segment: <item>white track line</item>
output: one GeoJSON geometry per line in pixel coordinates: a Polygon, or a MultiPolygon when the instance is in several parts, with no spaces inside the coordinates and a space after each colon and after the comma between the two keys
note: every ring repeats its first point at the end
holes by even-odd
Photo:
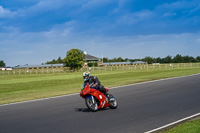
{"type": "Polygon", "coordinates": [[[146,133],[151,133],[164,129],[169,127],[180,123],[190,119],[194,118],[198,116],[200,116],[200,113],[195,114],[193,115],[182,119],[174,122],[166,125],[152,130],[145,132],[146,133]]]}
{"type": "MultiPolygon", "coordinates": [[[[113,89],[129,86],[131,86],[143,84],[156,82],[164,80],[167,80],[181,78],[188,77],[198,75],[200,75],[200,73],[195,74],[191,75],[177,77],[169,78],[161,79],[157,80],[149,81],[138,83],[126,85],[120,86],[110,88],[108,89],[113,89]]],[[[70,96],[77,95],[80,93],[76,93],[72,94],[64,95],[52,97],[39,99],[32,100],[20,102],[11,103],[7,104],[4,104],[0,105],[0,107],[9,105],[13,105],[17,104],[26,103],[37,101],[45,100],[57,98],[65,97],[70,96]]]]}
{"type": "Polygon", "coordinates": [[[26,103],[38,101],[46,100],[51,99],[60,98],[68,96],[71,96],[79,94],[80,93],[73,93],[75,94],[70,94],[58,96],[46,98],[38,99],[26,101],[13,103],[6,104],[0,105],[0,108],[2,106],[13,105],[17,104],[26,103]]]}

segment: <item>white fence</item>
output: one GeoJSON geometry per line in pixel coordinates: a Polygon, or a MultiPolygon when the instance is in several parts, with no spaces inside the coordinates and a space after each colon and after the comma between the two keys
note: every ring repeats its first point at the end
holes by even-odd
{"type": "MultiPolygon", "coordinates": [[[[91,71],[114,71],[131,70],[149,70],[153,70],[170,69],[174,69],[191,68],[198,68],[200,67],[200,63],[175,63],[171,64],[147,64],[129,65],[125,65],[109,66],[97,67],[93,67],[81,68],[80,70],[76,70],[76,72],[91,71]]],[[[0,75],[13,75],[30,74],[50,74],[59,73],[63,73],[74,72],[71,70],[68,69],[70,68],[50,68],[46,69],[22,69],[4,70],[0,70],[0,75]]]]}
{"type": "Polygon", "coordinates": [[[195,68],[200,67],[200,63],[175,63],[171,64],[144,64],[132,65],[128,65],[114,66],[110,66],[98,67],[82,68],[81,71],[108,71],[125,70],[150,70],[167,69],[171,69],[188,68],[195,68]]]}

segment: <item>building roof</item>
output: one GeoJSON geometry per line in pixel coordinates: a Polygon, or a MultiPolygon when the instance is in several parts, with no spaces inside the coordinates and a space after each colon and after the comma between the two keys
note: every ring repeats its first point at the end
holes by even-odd
{"type": "Polygon", "coordinates": [[[45,67],[60,67],[65,65],[63,64],[46,64],[42,65],[26,65],[22,66],[20,65],[13,68],[35,68],[40,67],[38,68],[45,67]]]}
{"type": "Polygon", "coordinates": [[[96,57],[88,54],[87,53],[84,57],[84,59],[89,60],[98,60],[100,59],[96,57]]]}

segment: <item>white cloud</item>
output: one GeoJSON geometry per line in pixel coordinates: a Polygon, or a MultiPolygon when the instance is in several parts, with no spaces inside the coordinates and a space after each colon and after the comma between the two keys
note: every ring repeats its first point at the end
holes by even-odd
{"type": "Polygon", "coordinates": [[[73,0],[55,0],[57,1],[53,0],[39,0],[37,3],[37,4],[24,8],[19,9],[15,12],[19,15],[17,16],[25,16],[29,18],[29,17],[40,14],[46,12],[60,9],[61,7],[65,7],[66,9],[69,5],[73,4],[72,1],[73,0]]]}
{"type": "Polygon", "coordinates": [[[117,23],[126,24],[133,24],[141,21],[146,20],[153,17],[154,15],[154,13],[148,10],[142,10],[142,11],[131,13],[124,15],[118,18],[117,23]]]}
{"type": "Polygon", "coordinates": [[[177,14],[174,12],[166,12],[168,13],[164,13],[163,16],[166,17],[176,16],[177,14]]]}
{"type": "Polygon", "coordinates": [[[62,0],[55,1],[57,2],[51,0],[47,1],[48,0],[41,0],[43,1],[39,1],[36,5],[31,6],[27,8],[21,9],[18,10],[17,13],[19,16],[29,16],[29,17],[33,15],[37,15],[43,12],[48,12],[46,11],[54,10],[58,9],[61,5],[60,1],[62,0]]]}
{"type": "Polygon", "coordinates": [[[0,33],[1,39],[0,45],[1,45],[0,53],[2,54],[2,58],[8,65],[13,66],[19,64],[39,64],[44,63],[48,60],[52,60],[61,56],[62,58],[66,56],[67,51],[72,48],[78,48],[91,54],[98,57],[104,56],[110,58],[118,57],[127,58],[144,58],[145,56],[158,57],[165,57],[169,55],[174,56],[177,54],[195,56],[199,54],[198,50],[199,40],[200,33],[171,34],[161,35],[136,35],[115,37],[99,36],[91,35],[77,34],[71,33],[70,28],[66,36],[61,35],[68,29],[64,27],[62,31],[58,25],[57,29],[56,27],[47,33],[48,32],[32,33],[14,33],[10,34],[6,33],[0,33]],[[35,58],[30,61],[33,56],[35,58]]]}
{"type": "Polygon", "coordinates": [[[169,4],[167,3],[161,5],[157,7],[158,9],[169,10],[185,9],[187,9],[192,7],[197,3],[193,1],[177,1],[169,4]]]}
{"type": "Polygon", "coordinates": [[[53,10],[59,8],[62,4],[63,0],[59,0],[55,1],[51,0],[44,0],[46,1],[41,1],[35,5],[30,8],[30,9],[35,10],[53,10]]]}
{"type": "Polygon", "coordinates": [[[9,11],[11,10],[6,9],[1,6],[0,7],[0,18],[7,18],[11,17],[16,13],[14,12],[9,11]]]}
{"type": "Polygon", "coordinates": [[[104,6],[110,4],[114,2],[114,0],[89,0],[89,1],[83,4],[81,8],[83,10],[96,9],[98,7],[104,6]]]}
{"type": "Polygon", "coordinates": [[[162,16],[170,16],[174,15],[176,11],[178,11],[182,10],[182,13],[189,13],[199,10],[200,4],[198,0],[193,0],[189,1],[183,0],[182,1],[178,1],[168,4],[170,3],[165,3],[156,7],[155,12],[159,13],[157,14],[163,13],[164,15],[162,16]]]}
{"type": "Polygon", "coordinates": [[[200,9],[200,3],[198,6],[192,9],[189,13],[193,13],[199,11],[200,9]]]}
{"type": "Polygon", "coordinates": [[[19,28],[18,27],[10,26],[2,26],[2,28],[9,32],[18,32],[19,30],[19,28]]]}

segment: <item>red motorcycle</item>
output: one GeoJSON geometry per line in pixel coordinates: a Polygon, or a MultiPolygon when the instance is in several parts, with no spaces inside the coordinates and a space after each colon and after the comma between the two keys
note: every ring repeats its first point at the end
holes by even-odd
{"type": "MultiPolygon", "coordinates": [[[[118,105],[118,104],[115,98],[110,93],[108,97],[108,98],[102,93],[98,90],[94,88],[93,88],[89,86],[93,86],[88,84],[84,87],[82,87],[82,89],[80,93],[80,96],[85,99],[86,107],[87,105],[88,109],[94,112],[101,108],[111,107],[109,108],[113,109],[116,109],[118,105]]],[[[106,87],[106,91],[108,92],[109,91],[108,87],[106,87]]]]}

